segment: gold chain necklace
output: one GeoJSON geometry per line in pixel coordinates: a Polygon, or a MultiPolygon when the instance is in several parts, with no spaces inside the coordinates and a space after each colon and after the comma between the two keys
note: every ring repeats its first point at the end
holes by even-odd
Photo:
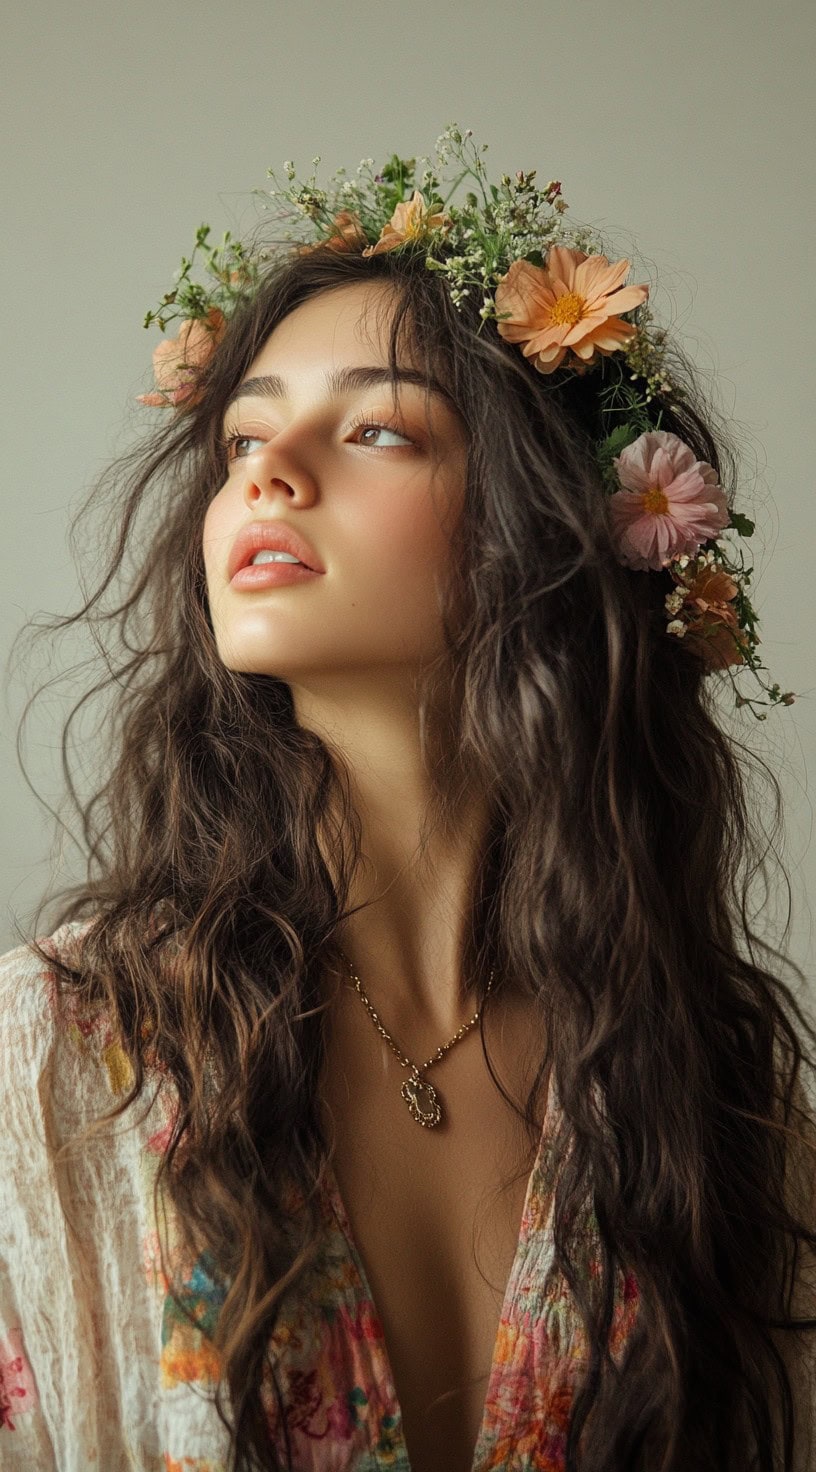
{"type": "MultiPolygon", "coordinates": [[[[436,1090],[425,1080],[420,1077],[432,1064],[436,1062],[475,1025],[481,1015],[478,1008],[472,1019],[461,1027],[455,1035],[424,1064],[419,1066],[405,1056],[397,1047],[384,1027],[364,991],[360,979],[348,957],[341,951],[348,966],[352,981],[379,1032],[404,1067],[411,1068],[411,1075],[402,1083],[401,1096],[406,1102],[413,1118],[424,1127],[433,1128],[441,1121],[442,1115],[441,1103],[436,1090]]],[[[492,985],[494,974],[491,970],[486,992],[488,994],[492,985]]]]}

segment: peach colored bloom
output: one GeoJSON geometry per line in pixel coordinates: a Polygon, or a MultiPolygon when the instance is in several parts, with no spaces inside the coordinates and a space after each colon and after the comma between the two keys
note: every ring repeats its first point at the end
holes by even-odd
{"type": "Polygon", "coordinates": [[[176,338],[166,339],[157,345],[153,353],[153,366],[157,392],[137,396],[139,401],[151,406],[178,405],[185,404],[190,406],[197,401],[198,396],[195,391],[196,370],[204,366],[220,341],[226,328],[226,319],[219,308],[212,307],[204,319],[185,319],[176,338]]]}
{"type": "Polygon", "coordinates": [[[618,314],[640,306],[650,294],[648,285],[621,286],[630,265],[625,259],[611,265],[605,255],[591,255],[563,246],[551,247],[545,267],[539,267],[524,259],[515,260],[498,284],[495,296],[496,312],[511,314],[497,323],[499,334],[508,341],[521,344],[525,357],[532,358],[537,371],[550,374],[561,365],[568,351],[578,357],[581,371],[597,361],[596,354],[609,355],[638,334],[635,325],[622,322],[618,314]]]}
{"type": "Polygon", "coordinates": [[[306,254],[319,249],[330,249],[343,252],[354,251],[367,244],[367,237],[358,216],[352,211],[344,210],[335,216],[333,222],[335,233],[329,237],[300,246],[297,254],[306,254]]]}
{"type": "Polygon", "coordinates": [[[422,239],[436,229],[449,229],[452,222],[444,213],[431,214],[422,193],[415,189],[410,201],[398,203],[390,221],[382,228],[378,241],[361,253],[366,257],[391,250],[407,242],[422,239]]]}
{"type": "Polygon", "coordinates": [[[738,627],[737,611],[730,605],[738,592],[737,582],[716,563],[699,569],[688,588],[684,608],[696,608],[697,612],[687,623],[685,639],[691,638],[700,655],[712,669],[720,669],[732,664],[743,664],[747,637],[738,627]]]}
{"type": "Polygon", "coordinates": [[[693,451],[674,434],[656,429],[642,435],[613,460],[622,488],[609,498],[612,527],[620,561],[633,569],[661,569],[675,556],[695,553],[703,541],[717,536],[731,518],[724,493],[717,480],[717,473],[710,465],[695,458],[693,451]]]}

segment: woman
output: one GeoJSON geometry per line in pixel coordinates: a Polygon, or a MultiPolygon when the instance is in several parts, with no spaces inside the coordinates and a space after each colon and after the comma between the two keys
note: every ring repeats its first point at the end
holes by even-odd
{"type": "MultiPolygon", "coordinates": [[[[799,1076],[808,1026],[786,984],[758,962],[738,879],[757,846],[737,750],[717,724],[704,676],[748,659],[750,645],[726,607],[667,638],[668,560],[651,567],[620,501],[611,511],[595,450],[613,426],[602,393],[628,331],[586,333],[566,375],[548,338],[525,327],[517,272],[504,271],[493,320],[473,293],[456,296],[452,218],[411,190],[410,167],[398,159],[386,222],[333,210],[329,232],[274,261],[230,318],[197,312],[211,339],[165,379],[160,397],[179,411],[135,465],[110,566],[82,612],[89,616],[131,549],[131,528],[153,485],[163,494],[124,596],[103,616],[123,637],[107,782],[86,810],[96,871],[65,905],[56,931],[2,958],[2,1103],[8,1139],[0,1212],[1,1468],[397,1468],[410,1471],[814,1468],[813,1123],[799,1076]]],[[[655,395],[664,447],[683,442],[703,489],[684,526],[699,546],[728,524],[719,478],[725,455],[689,376],[683,395],[655,395]]]]}

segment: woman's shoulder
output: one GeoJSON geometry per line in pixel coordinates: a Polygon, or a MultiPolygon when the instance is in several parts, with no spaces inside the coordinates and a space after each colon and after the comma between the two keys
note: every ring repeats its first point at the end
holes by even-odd
{"type": "MultiPolygon", "coordinates": [[[[173,1117],[174,1098],[164,1079],[145,1069],[145,1087],[132,1102],[127,1099],[134,1081],[133,1068],[105,1001],[88,1002],[79,986],[60,985],[55,959],[75,965],[79,960],[79,942],[92,920],[66,922],[48,936],[35,938],[39,951],[24,943],[0,956],[0,1115],[3,1125],[0,1153],[0,1219],[15,1212],[21,1229],[13,1248],[17,1253],[26,1230],[33,1239],[40,1229],[37,1219],[51,1211],[53,1235],[58,1236],[65,1211],[78,1223],[79,1233],[103,1230],[106,1212],[120,1224],[128,1201],[141,1214],[141,1186],[149,1179],[165,1147],[173,1117]]],[[[0,1229],[0,1263],[3,1255],[4,1232],[0,1229]]]]}
{"type": "Polygon", "coordinates": [[[37,1076],[46,1066],[58,1035],[69,1030],[74,1020],[71,1007],[60,997],[53,959],[70,959],[82,934],[92,921],[67,921],[49,935],[35,937],[33,942],[22,942],[0,956],[0,1092],[19,1086],[22,1076],[27,1072],[37,1076]],[[49,959],[45,959],[35,948],[39,946],[49,959]]]}
{"type": "MultiPolygon", "coordinates": [[[[59,987],[55,960],[79,961],[77,942],[90,921],[65,923],[48,936],[35,938],[39,951],[26,942],[0,956],[0,1107],[3,1123],[0,1151],[0,1424],[14,1431],[0,1464],[23,1471],[70,1466],[158,1466],[154,1421],[158,1367],[172,1362],[163,1344],[164,1268],[153,1205],[153,1186],[172,1124],[171,1095],[163,1088],[107,1124],[102,1118],[120,1104],[133,1079],[129,1062],[102,1004],[85,1004],[79,988],[59,987]],[[13,1419],[3,1419],[3,1396],[9,1397],[13,1419]]],[[[174,1404],[180,1434],[194,1440],[198,1432],[198,1411],[174,1404]]],[[[172,1215],[163,1225],[167,1238],[175,1234],[172,1215]]]]}
{"type": "Polygon", "coordinates": [[[26,1134],[34,1116],[40,1116],[52,1142],[67,1129],[78,1128],[114,1105],[117,1097],[130,1086],[132,1071],[109,1011],[103,1002],[88,1003],[79,989],[60,983],[54,960],[77,964],[81,939],[93,923],[93,918],[65,922],[51,933],[20,944],[0,956],[0,1104],[8,1142],[10,1122],[16,1121],[26,1134]]]}

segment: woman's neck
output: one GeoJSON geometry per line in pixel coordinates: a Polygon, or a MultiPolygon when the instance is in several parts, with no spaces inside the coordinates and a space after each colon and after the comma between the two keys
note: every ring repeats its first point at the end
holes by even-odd
{"type": "Polygon", "coordinates": [[[354,691],[294,692],[299,723],[317,732],[341,762],[349,776],[352,799],[361,829],[360,861],[351,884],[348,906],[365,905],[340,926],[337,939],[353,964],[375,1008],[380,1001],[396,1027],[403,1020],[426,1022],[435,1035],[454,1032],[474,1011],[469,977],[464,974],[465,941],[471,924],[473,891],[490,818],[484,794],[457,774],[457,795],[444,806],[444,818],[433,822],[429,816],[440,812],[438,773],[450,769],[445,751],[423,749],[415,693],[380,679],[370,686],[356,681],[354,691]]]}

